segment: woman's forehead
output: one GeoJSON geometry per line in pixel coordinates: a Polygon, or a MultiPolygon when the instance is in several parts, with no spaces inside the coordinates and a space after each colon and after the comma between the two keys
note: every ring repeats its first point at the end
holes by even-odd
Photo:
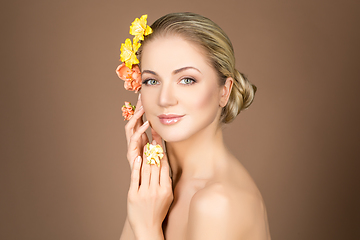
{"type": "Polygon", "coordinates": [[[153,69],[153,70],[165,68],[179,69],[179,68],[187,66],[191,66],[199,68],[209,67],[206,55],[202,49],[196,44],[176,35],[165,35],[167,36],[158,37],[153,39],[149,42],[145,44],[141,54],[141,66],[142,70],[145,69],[153,69]]]}

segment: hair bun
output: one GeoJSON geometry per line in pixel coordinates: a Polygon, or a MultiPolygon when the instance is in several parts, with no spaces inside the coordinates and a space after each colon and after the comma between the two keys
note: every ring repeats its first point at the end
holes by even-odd
{"type": "Polygon", "coordinates": [[[255,85],[251,84],[244,74],[239,72],[236,70],[237,74],[238,72],[239,77],[238,79],[240,84],[239,89],[240,94],[241,94],[243,99],[243,103],[240,109],[240,111],[246,109],[250,106],[254,99],[257,88],[255,85]]]}
{"type": "Polygon", "coordinates": [[[245,75],[236,70],[235,70],[233,86],[230,95],[227,105],[223,109],[222,116],[222,120],[224,123],[228,123],[232,121],[241,111],[246,109],[250,106],[254,99],[255,94],[257,87],[249,82],[245,75]]]}

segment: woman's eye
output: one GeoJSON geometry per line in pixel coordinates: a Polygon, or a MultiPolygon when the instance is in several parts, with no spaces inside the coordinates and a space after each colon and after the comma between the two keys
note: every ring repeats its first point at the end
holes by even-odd
{"type": "Polygon", "coordinates": [[[151,79],[143,81],[143,84],[148,85],[154,85],[158,84],[158,81],[153,79],[151,79]]]}
{"type": "Polygon", "coordinates": [[[195,83],[195,80],[190,78],[185,78],[181,80],[180,83],[187,85],[191,85],[191,84],[195,83]]]}

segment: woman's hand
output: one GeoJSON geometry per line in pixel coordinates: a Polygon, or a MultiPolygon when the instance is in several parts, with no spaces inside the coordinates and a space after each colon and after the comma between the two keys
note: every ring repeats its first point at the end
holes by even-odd
{"type": "MultiPolygon", "coordinates": [[[[146,164],[146,156],[140,157],[139,155],[134,161],[131,176],[130,189],[129,187],[127,206],[129,222],[137,239],[164,239],[162,229],[162,223],[166,216],[173,199],[172,186],[172,181],[169,175],[169,166],[166,154],[160,161],[160,167],[154,165],[146,164]]],[[[153,138],[159,140],[159,136],[153,131],[153,138]]],[[[163,145],[155,140],[153,139],[153,144],[163,145]]]]}
{"type": "Polygon", "coordinates": [[[148,138],[145,132],[149,126],[148,122],[143,123],[142,117],[144,113],[144,111],[141,100],[140,94],[137,102],[135,111],[132,117],[125,126],[125,130],[128,148],[127,154],[127,158],[131,169],[134,161],[137,156],[142,156],[143,152],[142,151],[145,144],[149,142],[148,138]]]}
{"type": "MultiPolygon", "coordinates": [[[[127,208],[128,212],[128,220],[133,231],[137,239],[163,239],[162,227],[162,223],[166,216],[173,199],[172,186],[172,181],[169,175],[169,164],[166,155],[160,160],[160,166],[146,164],[146,156],[144,155],[145,145],[150,141],[145,132],[150,126],[148,122],[143,123],[142,117],[144,113],[141,101],[140,94],[134,115],[125,126],[126,137],[128,146],[127,157],[129,163],[132,170],[131,174],[130,189],[129,187],[127,208]]],[[[163,148],[161,137],[151,128],[153,144],[160,144],[163,148]]]]}

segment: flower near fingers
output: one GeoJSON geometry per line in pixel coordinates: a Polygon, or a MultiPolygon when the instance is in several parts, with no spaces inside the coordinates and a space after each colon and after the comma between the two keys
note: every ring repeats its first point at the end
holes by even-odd
{"type": "Polygon", "coordinates": [[[141,74],[140,69],[138,65],[133,65],[132,69],[128,68],[124,62],[117,67],[116,72],[119,78],[125,81],[124,83],[124,87],[126,90],[133,91],[136,93],[140,90],[141,86],[141,74]]]}
{"type": "Polygon", "coordinates": [[[124,120],[130,120],[131,118],[134,114],[135,106],[131,105],[131,103],[129,102],[125,102],[125,105],[123,105],[122,110],[123,113],[121,114],[124,116],[124,120]]]}
{"type": "Polygon", "coordinates": [[[164,158],[162,157],[164,156],[162,147],[158,144],[157,145],[153,145],[149,143],[147,143],[145,153],[147,160],[147,164],[156,164],[159,168],[160,166],[160,159],[164,158]]]}

